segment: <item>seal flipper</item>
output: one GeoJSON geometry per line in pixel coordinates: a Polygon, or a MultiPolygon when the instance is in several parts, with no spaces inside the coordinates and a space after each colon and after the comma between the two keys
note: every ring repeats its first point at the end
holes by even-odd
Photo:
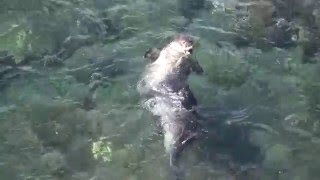
{"type": "Polygon", "coordinates": [[[199,63],[198,60],[190,58],[188,59],[190,67],[192,72],[194,72],[199,75],[203,74],[204,71],[202,67],[199,63]]]}
{"type": "Polygon", "coordinates": [[[148,60],[148,63],[154,63],[152,62],[156,61],[160,54],[161,50],[158,48],[149,48],[144,54],[144,58],[148,60]]]}

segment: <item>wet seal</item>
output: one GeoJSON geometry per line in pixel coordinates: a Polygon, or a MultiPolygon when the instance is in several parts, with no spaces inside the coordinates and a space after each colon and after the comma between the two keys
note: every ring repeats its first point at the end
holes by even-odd
{"type": "MultiPolygon", "coordinates": [[[[178,163],[181,153],[185,148],[189,144],[202,135],[201,126],[193,109],[198,104],[190,89],[187,81],[190,74],[193,69],[192,63],[190,63],[190,56],[193,52],[194,48],[194,41],[191,36],[184,34],[180,34],[162,49],[152,48],[145,53],[145,58],[149,58],[149,62],[140,80],[137,84],[137,89],[143,99],[142,106],[154,115],[164,137],[164,146],[166,151],[170,157],[170,166],[176,175],[176,179],[180,179],[179,172],[178,163]]],[[[197,67],[203,71],[199,63],[197,67]]]]}

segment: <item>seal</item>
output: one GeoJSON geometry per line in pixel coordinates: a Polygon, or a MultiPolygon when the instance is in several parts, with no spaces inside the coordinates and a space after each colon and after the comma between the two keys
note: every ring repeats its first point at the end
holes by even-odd
{"type": "Polygon", "coordinates": [[[145,53],[145,57],[149,58],[150,62],[146,67],[141,79],[137,84],[137,90],[144,99],[142,106],[157,117],[157,123],[161,128],[164,138],[164,146],[166,151],[170,157],[170,165],[177,174],[178,170],[178,160],[183,149],[201,134],[201,127],[194,112],[193,112],[191,107],[196,106],[196,100],[190,89],[187,81],[191,71],[191,67],[189,62],[193,49],[193,40],[189,35],[181,34],[162,49],[158,50],[154,48],[149,50],[145,53]]]}

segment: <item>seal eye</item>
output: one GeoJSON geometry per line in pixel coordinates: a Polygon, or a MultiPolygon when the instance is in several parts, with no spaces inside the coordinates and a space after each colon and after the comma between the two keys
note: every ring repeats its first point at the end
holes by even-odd
{"type": "Polygon", "coordinates": [[[194,42],[193,43],[193,38],[189,36],[184,34],[179,34],[181,35],[177,38],[182,42],[183,42],[183,44],[187,46],[191,46],[194,42]]]}
{"type": "Polygon", "coordinates": [[[182,40],[181,43],[181,44],[183,47],[187,47],[188,46],[186,41],[182,40]]]}

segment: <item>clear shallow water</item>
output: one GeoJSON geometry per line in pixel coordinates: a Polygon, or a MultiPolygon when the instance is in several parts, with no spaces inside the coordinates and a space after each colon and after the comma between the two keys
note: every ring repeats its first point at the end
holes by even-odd
{"type": "MultiPolygon", "coordinates": [[[[263,40],[268,36],[261,33],[272,25],[261,25],[261,20],[268,22],[268,14],[260,14],[253,10],[250,12],[259,20],[251,22],[254,28],[248,28],[240,10],[234,11],[236,1],[227,1],[223,4],[214,3],[215,7],[209,6],[203,9],[174,1],[98,1],[33,1],[27,4],[17,1],[3,1],[1,6],[0,44],[1,56],[0,138],[2,143],[0,147],[0,174],[3,179],[118,179],[133,180],[168,179],[168,158],[164,152],[162,137],[157,135],[154,120],[139,105],[139,97],[135,87],[145,65],[143,54],[149,47],[163,47],[181,28],[198,39],[198,45],[194,56],[204,68],[205,74],[201,76],[193,75],[190,79],[190,85],[201,106],[210,109],[202,113],[214,114],[219,107],[225,111],[238,110],[247,108],[247,117],[237,122],[222,115],[219,120],[233,123],[229,127],[219,129],[220,139],[210,139],[197,142],[185,151],[182,160],[187,179],[317,179],[318,175],[319,129],[319,67],[317,55],[307,58],[305,44],[317,43],[316,37],[317,31],[309,31],[306,16],[296,16],[290,19],[300,30],[297,46],[272,47],[263,40]],[[249,39],[249,44],[237,48],[235,41],[239,37],[249,39]],[[193,21],[189,23],[183,15],[192,17],[193,21]],[[15,62],[5,56],[14,55],[15,62]],[[178,10],[181,6],[186,9],[178,10]]],[[[289,19],[284,10],[277,16],[289,19]]],[[[309,10],[308,4],[302,6],[309,10]]],[[[317,5],[312,11],[317,12],[317,5]]],[[[300,14],[305,14],[303,7],[300,14]]],[[[275,36],[279,40],[282,36],[275,36]]]]}

